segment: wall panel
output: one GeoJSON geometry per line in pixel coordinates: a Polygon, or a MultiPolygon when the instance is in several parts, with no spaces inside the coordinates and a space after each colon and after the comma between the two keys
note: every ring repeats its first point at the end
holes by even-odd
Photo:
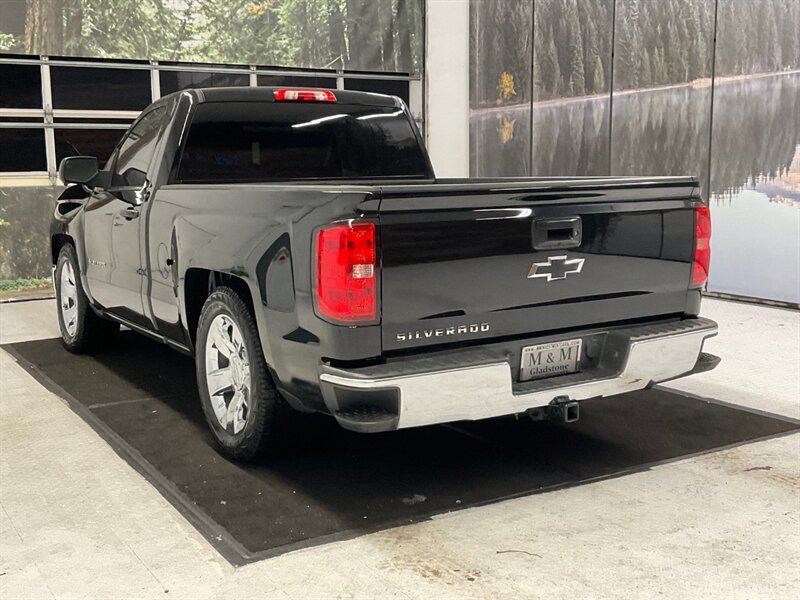
{"type": "Polygon", "coordinates": [[[710,291],[763,298],[800,304],[800,98],[800,0],[719,0],[717,39],[717,66],[714,90],[713,131],[711,151],[712,262],[708,287],[710,291]]]}
{"type": "Polygon", "coordinates": [[[611,175],[657,175],[688,174],[700,176],[704,191],[708,191],[708,157],[711,120],[711,87],[714,27],[714,2],[707,0],[616,0],[616,14],[612,132],[611,139],[611,175]]]}
{"type": "Polygon", "coordinates": [[[471,175],[697,175],[712,206],[714,225],[709,290],[800,304],[800,134],[800,0],[533,0],[526,2],[471,0],[471,175]],[[498,97],[498,78],[506,63],[532,69],[531,94],[517,94],[511,103],[498,97]],[[519,28],[532,26],[533,60],[527,63],[523,54],[531,48],[519,28]],[[527,139],[519,136],[519,127],[531,127],[527,139]],[[524,153],[527,143],[530,162],[526,169],[524,153]]]}
{"type": "Polygon", "coordinates": [[[534,11],[534,77],[532,115],[532,175],[607,175],[609,170],[608,154],[609,134],[613,0],[536,0],[534,11]]]}
{"type": "Polygon", "coordinates": [[[472,0],[470,14],[470,171],[475,176],[520,176],[530,174],[530,131],[533,11],[533,2],[514,0],[472,0]]]}

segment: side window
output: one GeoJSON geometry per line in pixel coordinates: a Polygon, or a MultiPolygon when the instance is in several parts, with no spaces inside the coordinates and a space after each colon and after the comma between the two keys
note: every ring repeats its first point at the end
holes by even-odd
{"type": "Polygon", "coordinates": [[[147,171],[155,150],[162,124],[168,110],[164,105],[150,111],[141,117],[123,139],[116,153],[116,158],[113,169],[112,186],[142,186],[146,180],[147,171]]]}

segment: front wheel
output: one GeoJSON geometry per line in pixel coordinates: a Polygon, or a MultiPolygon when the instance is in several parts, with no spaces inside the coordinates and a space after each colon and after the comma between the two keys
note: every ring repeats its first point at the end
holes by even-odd
{"type": "Polygon", "coordinates": [[[119,324],[100,318],[92,309],[81,282],[78,260],[73,245],[67,244],[61,248],[56,265],[54,282],[58,307],[58,318],[63,344],[70,352],[81,353],[97,349],[111,340],[119,329],[119,324]]]}
{"type": "Polygon", "coordinates": [[[199,393],[204,414],[216,441],[223,454],[232,459],[246,461],[272,453],[280,449],[293,410],[279,394],[268,371],[261,347],[254,318],[241,298],[230,288],[220,287],[209,296],[202,309],[196,337],[196,367],[199,393]]]}

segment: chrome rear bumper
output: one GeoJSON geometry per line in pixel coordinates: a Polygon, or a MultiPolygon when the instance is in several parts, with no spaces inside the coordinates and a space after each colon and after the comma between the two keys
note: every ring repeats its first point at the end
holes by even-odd
{"type": "MultiPolygon", "coordinates": [[[[325,403],[343,427],[360,431],[382,431],[463,420],[476,420],[524,412],[528,409],[548,405],[557,397],[579,400],[612,395],[643,389],[653,384],[714,367],[719,360],[708,355],[701,356],[704,340],[717,334],[717,324],[703,317],[667,323],[611,329],[606,332],[602,352],[594,367],[579,373],[521,383],[513,382],[511,362],[501,357],[488,358],[485,362],[456,367],[454,357],[409,359],[403,362],[402,367],[387,365],[355,370],[344,370],[325,366],[321,367],[320,380],[325,403]]],[[[470,356],[469,352],[458,354],[466,363],[480,355],[478,349],[470,356]]],[[[567,334],[564,339],[577,338],[579,334],[567,334]]],[[[520,346],[540,341],[519,341],[520,346]]]]}

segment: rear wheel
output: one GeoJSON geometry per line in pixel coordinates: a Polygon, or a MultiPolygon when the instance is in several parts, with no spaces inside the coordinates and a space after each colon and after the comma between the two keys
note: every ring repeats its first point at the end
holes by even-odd
{"type": "Polygon", "coordinates": [[[119,324],[100,318],[92,309],[82,286],[77,258],[74,247],[69,243],[61,248],[56,266],[55,277],[55,285],[58,308],[58,318],[63,343],[68,350],[75,353],[80,353],[96,350],[111,340],[119,329],[119,324]]]}
{"type": "Polygon", "coordinates": [[[199,394],[206,419],[217,443],[223,454],[232,459],[246,461],[274,453],[281,449],[293,410],[280,395],[274,384],[267,368],[261,347],[254,318],[241,298],[230,288],[220,287],[209,296],[202,309],[196,337],[196,366],[199,394]]]}

